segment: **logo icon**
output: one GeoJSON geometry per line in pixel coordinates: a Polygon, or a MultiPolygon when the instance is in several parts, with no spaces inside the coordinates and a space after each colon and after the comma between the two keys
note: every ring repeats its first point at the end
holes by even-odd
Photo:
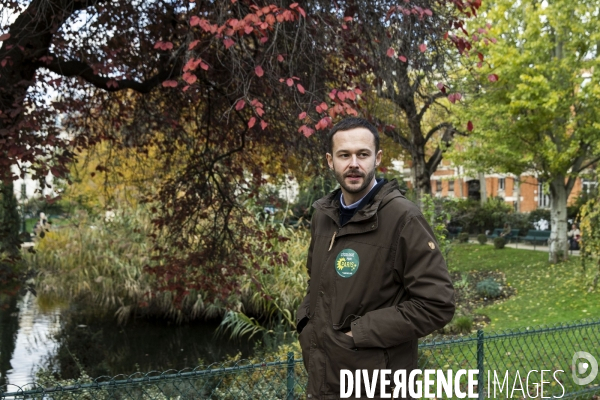
{"type": "Polygon", "coordinates": [[[338,255],[335,262],[335,269],[339,276],[346,278],[353,276],[356,272],[359,266],[359,259],[358,255],[354,250],[350,249],[343,249],[338,255]]]}
{"type": "Polygon", "coordinates": [[[431,241],[429,241],[428,244],[429,246],[432,250],[435,249],[435,244],[431,241]]]}
{"type": "Polygon", "coordinates": [[[575,384],[580,385],[586,385],[590,383],[595,379],[598,374],[598,362],[589,352],[579,351],[574,353],[571,366],[572,372],[572,376],[575,384]],[[590,373],[587,377],[581,378],[578,376],[584,374],[588,372],[590,373]]]}

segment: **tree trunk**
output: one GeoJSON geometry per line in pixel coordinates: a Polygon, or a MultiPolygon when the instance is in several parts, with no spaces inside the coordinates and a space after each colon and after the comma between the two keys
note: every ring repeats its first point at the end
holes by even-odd
{"type": "Polygon", "coordinates": [[[551,234],[549,244],[549,262],[554,263],[568,259],[567,220],[567,203],[568,193],[565,182],[565,176],[559,175],[551,181],[550,186],[551,210],[551,234]]]}
{"type": "Polygon", "coordinates": [[[516,177],[515,179],[514,177],[513,191],[513,195],[516,199],[516,212],[521,212],[520,195],[520,182],[518,177],[516,177]]]}
{"type": "Polygon", "coordinates": [[[422,152],[417,152],[417,154],[412,154],[412,162],[411,173],[413,181],[413,188],[415,192],[417,205],[422,209],[422,195],[432,195],[431,184],[431,177],[426,165],[424,154],[419,154],[422,152]]]}
{"type": "Polygon", "coordinates": [[[479,172],[480,192],[480,197],[481,205],[485,204],[487,200],[487,191],[485,175],[483,172],[479,172]]]}

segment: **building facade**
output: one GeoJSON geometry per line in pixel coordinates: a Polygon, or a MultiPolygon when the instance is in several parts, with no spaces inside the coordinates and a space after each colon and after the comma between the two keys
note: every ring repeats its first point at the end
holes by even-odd
{"type": "MultiPolygon", "coordinates": [[[[544,193],[543,183],[533,174],[523,174],[518,177],[512,174],[494,174],[484,174],[486,197],[501,197],[520,212],[530,212],[540,208],[547,209],[551,207],[549,194],[544,193]]],[[[431,177],[432,193],[435,197],[468,198],[479,200],[481,196],[481,180],[479,176],[470,176],[465,173],[462,167],[453,165],[445,159],[438,169],[431,177]]],[[[588,192],[598,184],[578,177],[568,199],[568,205],[572,205],[583,192],[588,192]]],[[[404,178],[410,188],[412,185],[412,181],[410,167],[403,164],[403,171],[404,178]]]]}

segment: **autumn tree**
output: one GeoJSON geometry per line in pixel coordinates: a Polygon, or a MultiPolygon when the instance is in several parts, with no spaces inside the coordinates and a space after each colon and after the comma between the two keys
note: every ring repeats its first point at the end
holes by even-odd
{"type": "MultiPolygon", "coordinates": [[[[36,176],[43,177],[49,169],[54,175],[63,176],[75,153],[103,140],[143,153],[155,148],[161,186],[146,195],[146,201],[155,207],[156,236],[168,241],[170,249],[180,249],[181,256],[170,255],[160,268],[150,268],[159,278],[161,289],[174,291],[180,296],[193,288],[223,299],[236,288],[236,275],[263,272],[246,268],[257,265],[243,238],[256,234],[244,220],[248,215],[242,201],[256,195],[268,163],[287,165],[290,160],[310,165],[316,173],[322,166],[322,136],[313,133],[329,129],[335,117],[360,113],[361,101],[382,85],[372,83],[369,75],[378,72],[378,33],[398,39],[418,31],[418,41],[408,40],[401,55],[418,68],[426,57],[422,44],[435,48],[444,38],[444,30],[452,30],[448,42],[463,49],[469,46],[458,23],[478,7],[479,0],[411,0],[403,6],[410,14],[397,28],[385,16],[396,2],[320,1],[315,2],[259,1],[172,1],[36,0],[19,2],[0,0],[4,21],[9,21],[0,34],[0,171],[5,179],[10,178],[9,166],[26,161],[36,176]],[[273,157],[255,157],[265,147],[273,157]]],[[[429,62],[428,71],[437,67],[429,62]]],[[[98,165],[98,173],[107,166],[98,165]]]]}
{"type": "MultiPolygon", "coordinates": [[[[358,20],[370,22],[360,24],[361,35],[364,39],[358,52],[368,63],[367,67],[369,74],[365,76],[365,86],[372,88],[370,113],[382,128],[384,133],[400,145],[409,156],[413,186],[418,198],[423,194],[431,194],[431,183],[430,178],[442,161],[443,155],[457,134],[466,134],[466,123],[463,127],[454,126],[447,106],[461,100],[461,86],[458,71],[476,65],[470,60],[483,56],[477,52],[472,52],[470,33],[466,29],[465,21],[448,12],[449,3],[444,1],[412,1],[394,4],[375,2],[373,6],[357,9],[358,20]]],[[[475,16],[480,6],[480,0],[454,3],[458,10],[470,16],[475,16]]],[[[483,40],[489,35],[485,29],[476,30],[471,27],[475,40],[483,40]]]]}
{"type": "Polygon", "coordinates": [[[559,259],[567,257],[567,200],[578,176],[598,159],[600,94],[599,85],[600,38],[596,20],[589,17],[596,14],[600,8],[600,0],[588,0],[573,2],[566,0],[516,2],[505,0],[498,0],[489,4],[483,18],[496,22],[490,31],[499,38],[496,46],[481,48],[496,73],[474,75],[479,90],[470,94],[463,117],[476,123],[473,134],[463,142],[464,148],[461,158],[480,167],[519,175],[526,172],[536,174],[551,197],[551,220],[550,259],[555,262],[559,259]]]}

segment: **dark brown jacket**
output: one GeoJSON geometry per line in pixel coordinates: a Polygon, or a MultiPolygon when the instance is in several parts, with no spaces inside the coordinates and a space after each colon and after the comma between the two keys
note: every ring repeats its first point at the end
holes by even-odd
{"type": "Polygon", "coordinates": [[[299,337],[305,366],[308,372],[307,396],[312,399],[338,399],[340,392],[340,369],[372,369],[411,370],[417,367],[417,339],[441,328],[451,320],[455,309],[453,288],[446,265],[430,227],[417,207],[401,194],[395,180],[385,184],[370,203],[356,213],[346,225],[339,227],[339,189],[314,203],[315,210],[311,225],[311,237],[307,265],[310,278],[307,294],[297,313],[298,326],[303,328],[299,337]],[[353,337],[342,333],[351,329],[353,337]]]}

